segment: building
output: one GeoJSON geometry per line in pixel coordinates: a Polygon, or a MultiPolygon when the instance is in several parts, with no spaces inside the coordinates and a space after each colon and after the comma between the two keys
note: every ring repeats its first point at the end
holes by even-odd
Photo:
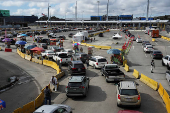
{"type": "Polygon", "coordinates": [[[133,15],[119,15],[119,20],[124,21],[133,20],[133,15]]]}
{"type": "MultiPolygon", "coordinates": [[[[139,20],[146,20],[146,17],[139,17],[139,20]]],[[[148,20],[155,20],[154,17],[149,17],[148,20]]]]}
{"type": "Polygon", "coordinates": [[[103,21],[103,16],[91,16],[91,19],[89,20],[94,21],[103,21]]]}

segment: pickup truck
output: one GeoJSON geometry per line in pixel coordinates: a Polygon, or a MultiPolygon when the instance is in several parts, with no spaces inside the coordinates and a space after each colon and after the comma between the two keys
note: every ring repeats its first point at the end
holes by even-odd
{"type": "Polygon", "coordinates": [[[67,64],[72,61],[72,58],[67,55],[67,52],[56,52],[55,56],[54,54],[53,56],[53,60],[57,62],[59,60],[60,63],[63,64],[67,64]]]}
{"type": "Polygon", "coordinates": [[[119,68],[117,64],[105,64],[101,69],[101,75],[104,76],[105,76],[106,82],[114,81],[118,81],[125,80],[125,75],[119,68]]]}

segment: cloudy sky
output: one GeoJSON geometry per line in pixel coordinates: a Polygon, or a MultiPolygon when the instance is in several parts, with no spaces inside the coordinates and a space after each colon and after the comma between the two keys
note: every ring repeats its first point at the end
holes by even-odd
{"type": "MultiPolygon", "coordinates": [[[[3,10],[10,10],[10,15],[23,15],[27,16],[34,15],[41,17],[43,12],[46,16],[48,13],[48,2],[50,5],[50,12],[51,16],[55,16],[61,18],[70,18],[74,18],[75,16],[75,9],[76,1],[77,1],[77,4],[78,18],[90,18],[90,16],[97,16],[98,14],[98,5],[97,1],[100,1],[99,6],[99,15],[105,15],[107,10],[107,4],[108,0],[5,0],[0,0],[0,9],[3,10]]],[[[124,15],[129,14],[133,14],[134,16],[135,17],[146,16],[147,0],[109,0],[109,16],[124,14],[124,15]]],[[[168,15],[170,15],[170,0],[160,0],[162,1],[156,0],[150,0],[150,12],[149,16],[168,15]]]]}

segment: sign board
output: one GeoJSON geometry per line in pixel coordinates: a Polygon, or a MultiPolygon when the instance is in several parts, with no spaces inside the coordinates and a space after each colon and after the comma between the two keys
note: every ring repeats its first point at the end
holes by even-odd
{"type": "Polygon", "coordinates": [[[0,10],[0,17],[9,17],[10,15],[10,11],[8,10],[0,10]]]}

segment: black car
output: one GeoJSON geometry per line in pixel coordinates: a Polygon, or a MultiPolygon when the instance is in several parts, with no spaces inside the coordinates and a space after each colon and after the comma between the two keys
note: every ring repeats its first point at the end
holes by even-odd
{"type": "Polygon", "coordinates": [[[157,50],[152,51],[150,52],[150,56],[154,59],[159,58],[157,59],[162,59],[163,55],[161,51],[157,50]]]}
{"type": "Polygon", "coordinates": [[[99,37],[103,37],[103,33],[99,33],[99,37]]]}
{"type": "Polygon", "coordinates": [[[73,55],[73,60],[81,60],[84,64],[89,57],[88,54],[84,53],[77,53],[73,55]]]}
{"type": "Polygon", "coordinates": [[[67,36],[71,38],[73,38],[71,37],[76,34],[71,33],[67,36]]]}
{"type": "Polygon", "coordinates": [[[46,32],[48,31],[42,31],[39,33],[44,34],[48,33],[46,32]]]}
{"type": "Polygon", "coordinates": [[[36,35],[40,35],[40,32],[36,31],[33,33],[36,35]]]}
{"type": "Polygon", "coordinates": [[[59,36],[56,38],[63,39],[65,40],[67,38],[63,35],[59,36]]]}
{"type": "Polygon", "coordinates": [[[78,75],[82,74],[85,75],[86,73],[86,69],[82,61],[71,61],[68,65],[68,73],[72,75],[78,74],[78,75]]]}
{"type": "Polygon", "coordinates": [[[42,38],[41,43],[47,43],[45,44],[50,45],[50,39],[43,39],[42,38]]]}

